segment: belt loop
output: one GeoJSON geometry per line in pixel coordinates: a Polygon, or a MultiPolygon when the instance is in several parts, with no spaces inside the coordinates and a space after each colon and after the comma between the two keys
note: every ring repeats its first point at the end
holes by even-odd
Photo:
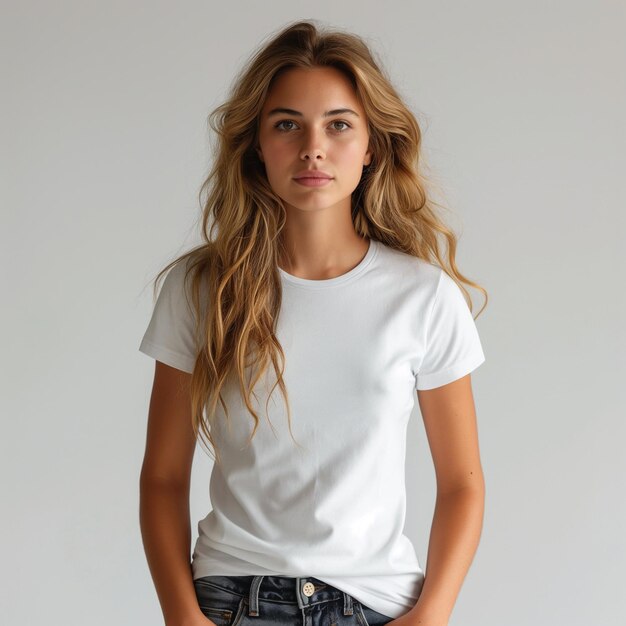
{"type": "Polygon", "coordinates": [[[261,582],[265,576],[260,576],[254,576],[254,577],[251,583],[249,595],[249,607],[248,616],[259,616],[258,594],[261,582]]]}
{"type": "Polygon", "coordinates": [[[352,598],[349,594],[344,591],[343,593],[344,601],[344,615],[353,615],[353,607],[352,598]]]}

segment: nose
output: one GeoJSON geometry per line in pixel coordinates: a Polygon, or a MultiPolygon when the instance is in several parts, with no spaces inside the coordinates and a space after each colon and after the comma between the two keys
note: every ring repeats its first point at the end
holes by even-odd
{"type": "Polygon", "coordinates": [[[325,158],[325,153],[322,140],[316,130],[312,129],[311,131],[305,134],[305,137],[301,151],[300,156],[305,159],[310,159],[325,158]]]}

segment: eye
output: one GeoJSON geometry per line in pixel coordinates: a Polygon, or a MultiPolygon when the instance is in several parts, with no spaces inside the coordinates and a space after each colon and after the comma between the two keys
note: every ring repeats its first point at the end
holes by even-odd
{"type": "MultiPolygon", "coordinates": [[[[282,120],[274,125],[274,129],[275,128],[282,132],[286,132],[292,129],[286,128],[288,129],[282,128],[282,124],[294,124],[293,120],[282,120]]],[[[339,124],[343,124],[346,128],[342,129],[338,129],[338,132],[341,133],[345,132],[349,128],[351,128],[350,124],[342,120],[336,120],[331,123],[331,125],[339,124]]]]}
{"type": "MultiPolygon", "coordinates": [[[[333,124],[343,124],[348,128],[350,128],[350,126],[348,123],[341,120],[336,120],[338,121],[334,121],[333,124]]],[[[345,128],[344,130],[340,130],[340,132],[345,132],[345,128]]]]}
{"type": "Polygon", "coordinates": [[[283,120],[279,122],[273,126],[279,130],[285,131],[285,129],[281,128],[280,128],[282,124],[293,124],[293,121],[289,120],[283,120]]]}

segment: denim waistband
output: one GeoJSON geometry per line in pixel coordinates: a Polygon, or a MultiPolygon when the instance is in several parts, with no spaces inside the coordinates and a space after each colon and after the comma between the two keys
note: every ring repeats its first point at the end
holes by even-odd
{"type": "Polygon", "coordinates": [[[258,603],[260,599],[265,601],[295,604],[301,608],[324,602],[343,599],[345,615],[353,615],[353,598],[345,592],[314,577],[259,576],[204,576],[205,581],[239,596],[248,597],[249,609],[249,615],[258,615],[258,603]]]}

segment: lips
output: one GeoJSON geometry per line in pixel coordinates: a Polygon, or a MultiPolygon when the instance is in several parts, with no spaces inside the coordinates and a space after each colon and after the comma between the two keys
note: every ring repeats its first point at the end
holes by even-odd
{"type": "Polygon", "coordinates": [[[306,170],[308,171],[301,172],[294,176],[295,179],[302,179],[306,178],[319,179],[330,179],[333,177],[325,172],[317,170],[306,170]]]}

